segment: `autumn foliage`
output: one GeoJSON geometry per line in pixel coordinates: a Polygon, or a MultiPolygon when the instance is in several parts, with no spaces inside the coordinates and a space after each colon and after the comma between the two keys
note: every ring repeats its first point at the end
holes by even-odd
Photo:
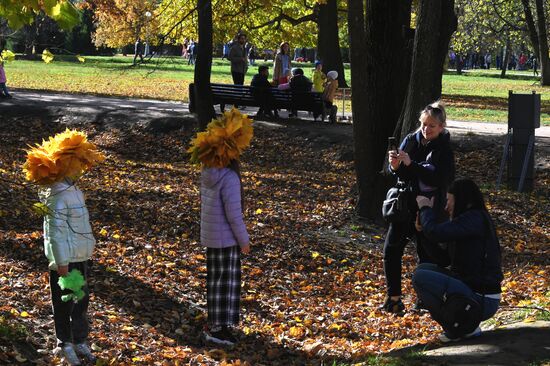
{"type": "MultiPolygon", "coordinates": [[[[90,314],[92,321],[91,345],[106,364],[213,365],[313,365],[366,360],[367,356],[414,344],[434,342],[439,329],[427,314],[406,313],[403,317],[388,315],[378,310],[384,296],[382,257],[384,227],[357,221],[353,217],[355,176],[352,163],[344,157],[349,148],[345,139],[330,144],[320,132],[308,132],[290,124],[282,129],[257,124],[251,146],[241,158],[246,205],[245,219],[252,238],[252,254],[243,259],[243,314],[238,346],[232,350],[213,349],[202,344],[199,336],[206,319],[205,285],[206,267],[204,249],[198,245],[200,203],[198,187],[199,172],[190,164],[187,149],[195,132],[190,127],[167,134],[152,134],[137,125],[117,129],[91,124],[80,127],[107,157],[100,169],[92,169],[78,184],[86,194],[95,235],[98,240],[91,277],[92,296],[90,314]]],[[[20,358],[53,362],[49,351],[54,347],[45,259],[42,248],[41,217],[31,215],[20,203],[21,196],[36,194],[31,188],[15,185],[11,191],[1,189],[0,216],[0,328],[9,324],[9,337],[0,335],[0,363],[13,364],[20,358]]],[[[549,176],[545,170],[537,175],[537,192],[528,195],[492,190],[501,144],[457,146],[457,170],[482,184],[503,246],[504,283],[503,306],[493,324],[511,321],[513,312],[508,306],[548,306],[549,225],[547,221],[549,176]]],[[[42,116],[9,118],[10,128],[0,130],[0,180],[21,181],[24,145],[63,131],[65,127],[42,116]]],[[[408,308],[414,300],[410,277],[416,263],[413,250],[409,246],[404,257],[404,292],[408,308]]],[[[530,311],[520,321],[538,315],[530,311]]]]}

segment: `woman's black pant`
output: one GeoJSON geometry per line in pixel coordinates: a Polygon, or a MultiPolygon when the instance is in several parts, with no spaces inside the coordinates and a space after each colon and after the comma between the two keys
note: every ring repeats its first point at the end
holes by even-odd
{"type": "Polygon", "coordinates": [[[416,248],[419,260],[419,263],[438,263],[438,261],[430,256],[424,247],[428,239],[424,236],[422,232],[418,232],[415,227],[413,221],[404,223],[391,223],[388,230],[385,240],[384,249],[384,270],[386,279],[388,296],[401,296],[401,284],[402,258],[405,246],[414,239],[416,243],[416,248]]]}

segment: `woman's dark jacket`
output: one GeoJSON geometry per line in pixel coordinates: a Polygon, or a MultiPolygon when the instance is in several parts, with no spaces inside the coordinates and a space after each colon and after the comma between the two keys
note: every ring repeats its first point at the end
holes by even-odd
{"type": "Polygon", "coordinates": [[[501,267],[501,252],[499,242],[489,215],[483,210],[469,210],[450,221],[443,223],[437,223],[434,211],[431,207],[423,207],[420,211],[420,217],[423,231],[426,237],[433,242],[447,242],[449,255],[451,262],[451,271],[474,291],[481,294],[495,294],[501,292],[500,284],[503,279],[501,267]]]}
{"type": "MultiPolygon", "coordinates": [[[[435,196],[435,208],[440,219],[445,217],[444,211],[447,189],[454,179],[455,173],[454,155],[450,145],[450,135],[445,129],[436,139],[429,141],[424,145],[421,143],[423,137],[421,131],[407,135],[401,144],[400,149],[408,153],[411,159],[411,163],[408,167],[402,163],[397,170],[393,172],[400,180],[407,183],[411,183],[413,192],[413,200],[420,193],[420,181],[424,185],[430,186],[436,188],[432,193],[421,193],[429,197],[435,196]]],[[[416,207],[416,202],[411,202],[411,207],[416,207]]]]}

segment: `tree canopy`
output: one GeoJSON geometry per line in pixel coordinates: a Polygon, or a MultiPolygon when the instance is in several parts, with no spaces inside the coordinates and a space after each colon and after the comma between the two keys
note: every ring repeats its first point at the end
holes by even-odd
{"type": "Polygon", "coordinates": [[[17,1],[7,0],[0,0],[0,17],[6,18],[11,29],[18,29],[27,24],[31,24],[34,20],[36,15],[42,11],[57,22],[59,26],[65,29],[70,29],[79,22],[79,12],[71,2],[67,0],[21,0],[17,1]]]}

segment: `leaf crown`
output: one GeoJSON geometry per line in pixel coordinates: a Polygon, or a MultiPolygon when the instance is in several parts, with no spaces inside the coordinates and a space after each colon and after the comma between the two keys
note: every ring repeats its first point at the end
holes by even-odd
{"type": "Polygon", "coordinates": [[[219,118],[213,119],[207,126],[206,131],[198,133],[196,137],[191,141],[191,145],[187,151],[191,154],[191,163],[196,164],[201,164],[206,167],[213,168],[223,168],[228,166],[232,160],[238,160],[243,151],[248,147],[253,136],[252,120],[235,108],[230,111],[226,112],[219,118]]]}
{"type": "Polygon", "coordinates": [[[23,166],[27,180],[40,185],[48,185],[62,180],[66,178],[76,179],[98,163],[104,160],[104,156],[93,143],[89,142],[85,133],[74,130],[67,129],[63,132],[55,135],[47,140],[43,140],[42,144],[31,147],[27,152],[26,161],[23,166]]]}

